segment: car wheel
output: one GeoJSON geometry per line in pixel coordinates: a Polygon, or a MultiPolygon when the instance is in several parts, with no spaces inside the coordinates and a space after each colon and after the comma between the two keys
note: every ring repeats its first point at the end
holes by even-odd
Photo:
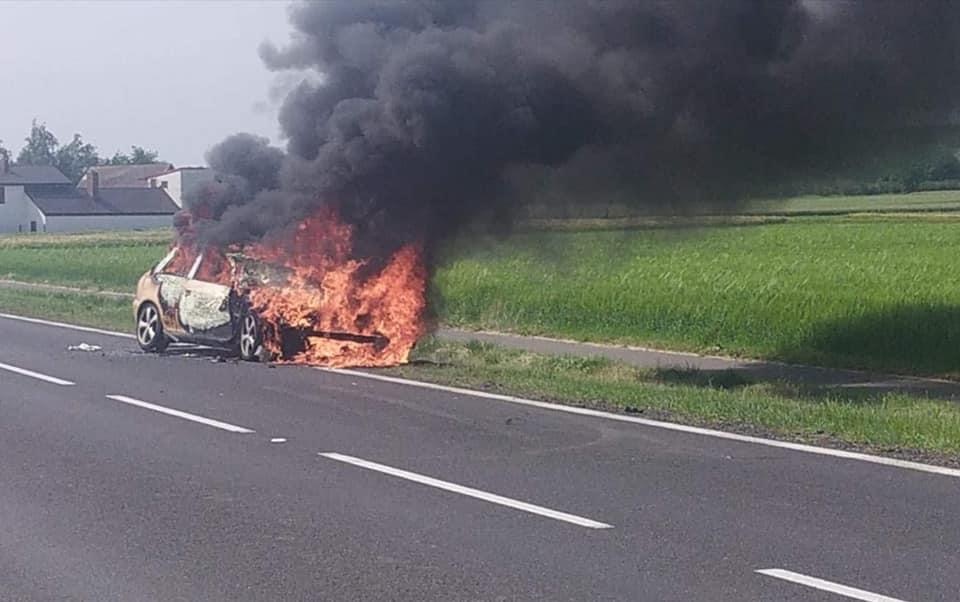
{"type": "Polygon", "coordinates": [[[263,355],[263,350],[261,324],[257,315],[252,312],[248,312],[243,315],[239,336],[239,353],[242,360],[249,361],[259,361],[263,355]]]}
{"type": "Polygon", "coordinates": [[[137,340],[141,349],[148,352],[162,352],[167,346],[169,341],[164,333],[159,311],[157,307],[152,303],[143,303],[138,311],[137,315],[136,334],[137,340]]]}

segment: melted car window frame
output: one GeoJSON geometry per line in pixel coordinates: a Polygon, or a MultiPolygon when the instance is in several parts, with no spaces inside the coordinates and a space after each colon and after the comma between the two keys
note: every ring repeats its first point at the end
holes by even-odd
{"type": "Polygon", "coordinates": [[[174,248],[154,267],[153,272],[155,274],[165,273],[163,271],[170,263],[176,255],[179,249],[174,248]]]}
{"type": "Polygon", "coordinates": [[[189,281],[194,279],[198,271],[204,256],[201,252],[196,258],[191,267],[186,277],[189,281]]]}
{"type": "Polygon", "coordinates": [[[196,262],[196,258],[190,259],[195,256],[193,253],[180,247],[175,247],[153,270],[154,276],[164,275],[187,279],[188,274],[196,262]]]}

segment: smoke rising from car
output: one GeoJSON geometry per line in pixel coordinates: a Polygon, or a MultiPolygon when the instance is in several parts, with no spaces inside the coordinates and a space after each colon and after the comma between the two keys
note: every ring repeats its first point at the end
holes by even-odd
{"type": "Polygon", "coordinates": [[[265,140],[243,134],[232,136],[209,151],[210,165],[230,177],[190,201],[202,238],[221,244],[255,240],[294,224],[330,203],[357,229],[356,254],[382,257],[412,239],[431,245],[470,226],[508,222],[531,198],[557,195],[589,202],[615,196],[635,203],[679,208],[727,203],[759,185],[844,148],[859,132],[919,122],[943,123],[957,106],[960,89],[960,4],[943,1],[697,0],[559,0],[548,2],[497,0],[414,1],[330,0],[292,5],[289,16],[294,32],[286,46],[261,45],[262,62],[286,81],[279,121],[287,143],[285,151],[269,147],[265,140]]]}

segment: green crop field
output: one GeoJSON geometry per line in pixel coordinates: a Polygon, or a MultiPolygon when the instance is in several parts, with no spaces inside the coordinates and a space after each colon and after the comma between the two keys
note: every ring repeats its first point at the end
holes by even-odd
{"type": "Polygon", "coordinates": [[[0,278],[106,290],[132,291],[139,277],[162,257],[169,246],[172,234],[168,229],[155,231],[61,235],[54,234],[5,236],[0,237],[0,278]]]}
{"type": "Polygon", "coordinates": [[[867,217],[798,218],[759,225],[714,225],[709,227],[573,232],[527,232],[503,241],[488,241],[457,246],[435,279],[440,315],[449,324],[600,341],[610,341],[821,364],[942,375],[960,375],[960,219],[941,216],[867,217]]]}

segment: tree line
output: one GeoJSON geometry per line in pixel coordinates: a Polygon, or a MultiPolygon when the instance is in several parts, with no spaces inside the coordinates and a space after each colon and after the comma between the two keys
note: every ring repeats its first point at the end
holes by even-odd
{"type": "MultiPolygon", "coordinates": [[[[116,152],[113,156],[106,158],[100,156],[96,147],[92,144],[84,141],[80,134],[75,133],[71,141],[62,145],[57,137],[43,124],[33,120],[30,133],[15,159],[15,164],[30,165],[49,165],[57,168],[74,183],[78,182],[88,168],[100,165],[136,165],[158,162],[159,152],[134,145],[129,153],[116,152]]],[[[13,156],[0,139],[0,156],[10,160],[13,156]]]]}

